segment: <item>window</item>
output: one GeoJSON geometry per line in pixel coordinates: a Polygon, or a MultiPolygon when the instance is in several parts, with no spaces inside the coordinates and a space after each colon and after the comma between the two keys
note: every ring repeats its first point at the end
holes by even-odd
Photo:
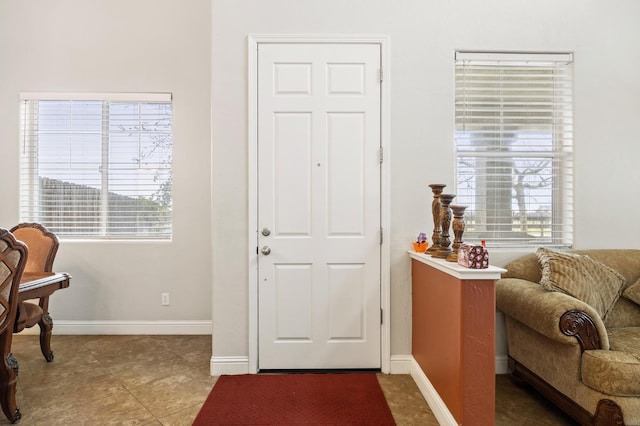
{"type": "Polygon", "coordinates": [[[455,139],[457,194],[453,204],[466,205],[464,240],[484,241],[494,247],[570,246],[572,242],[573,214],[573,171],[572,54],[526,54],[457,52],[455,63],[455,139]]]}
{"type": "Polygon", "coordinates": [[[131,239],[170,239],[172,235],[172,166],[173,114],[170,94],[50,94],[22,93],[21,98],[21,136],[20,209],[21,221],[39,222],[63,238],[131,239]]]}

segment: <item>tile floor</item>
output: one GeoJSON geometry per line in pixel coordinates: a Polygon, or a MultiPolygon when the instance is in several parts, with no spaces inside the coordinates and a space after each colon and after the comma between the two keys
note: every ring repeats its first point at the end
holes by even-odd
{"type": "MultiPolygon", "coordinates": [[[[33,335],[18,335],[14,337],[13,352],[19,363],[17,399],[22,415],[19,425],[190,425],[217,379],[209,375],[209,363],[211,352],[211,336],[54,336],[52,344],[56,359],[51,363],[46,363],[39,350],[38,337],[33,335]]],[[[529,389],[514,386],[506,376],[497,376],[496,425],[573,425],[570,421],[546,401],[529,389]]],[[[380,382],[397,424],[429,426],[438,424],[411,377],[407,375],[379,375],[380,382]]],[[[3,415],[0,424],[9,424],[3,415]]]]}

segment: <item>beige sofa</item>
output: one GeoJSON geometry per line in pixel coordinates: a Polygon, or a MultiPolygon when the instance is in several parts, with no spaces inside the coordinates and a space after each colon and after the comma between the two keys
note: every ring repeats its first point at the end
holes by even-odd
{"type": "Polygon", "coordinates": [[[519,258],[504,267],[509,271],[496,283],[497,309],[505,314],[510,370],[513,377],[527,382],[583,425],[640,425],[640,250],[592,250],[561,252],[540,248],[536,253],[519,258]]]}

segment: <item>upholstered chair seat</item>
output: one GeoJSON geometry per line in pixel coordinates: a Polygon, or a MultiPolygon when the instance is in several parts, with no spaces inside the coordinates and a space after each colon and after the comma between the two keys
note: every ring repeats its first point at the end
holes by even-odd
{"type": "Polygon", "coordinates": [[[33,302],[27,301],[18,303],[18,313],[16,321],[14,325],[14,333],[18,333],[26,328],[30,328],[38,324],[43,315],[43,311],[41,307],[37,304],[33,302]]]}

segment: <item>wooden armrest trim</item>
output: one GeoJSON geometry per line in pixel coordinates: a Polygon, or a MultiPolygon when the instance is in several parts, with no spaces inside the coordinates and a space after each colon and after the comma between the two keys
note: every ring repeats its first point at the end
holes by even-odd
{"type": "Polygon", "coordinates": [[[564,313],[561,317],[559,323],[559,328],[564,335],[576,337],[581,347],[581,351],[596,349],[601,349],[601,341],[594,321],[589,315],[582,311],[575,310],[571,310],[564,313]]]}

